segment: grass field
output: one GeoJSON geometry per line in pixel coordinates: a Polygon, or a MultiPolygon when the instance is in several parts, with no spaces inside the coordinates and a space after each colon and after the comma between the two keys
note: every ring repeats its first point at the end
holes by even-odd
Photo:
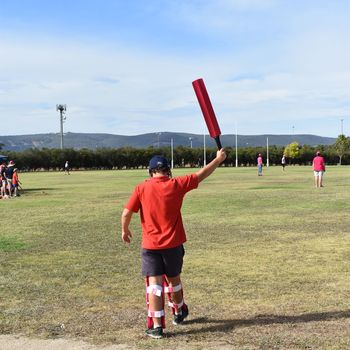
{"type": "MultiPolygon", "coordinates": [[[[255,168],[221,168],[201,184],[199,189],[188,194],[183,207],[183,215],[188,238],[183,275],[185,298],[190,308],[190,319],[186,325],[175,327],[170,323],[170,312],[167,312],[167,337],[159,341],[144,338],[145,326],[144,284],[140,274],[140,226],[138,216],[133,219],[132,226],[134,237],[131,247],[125,246],[120,240],[120,216],[123,206],[135,185],[147,176],[146,170],[128,171],[74,172],[69,176],[62,173],[29,173],[20,175],[25,190],[22,197],[0,201],[2,224],[0,235],[0,334],[24,334],[36,337],[72,337],[98,344],[117,343],[145,349],[207,349],[221,347],[231,349],[350,349],[350,167],[328,167],[323,188],[314,189],[311,167],[288,167],[284,174],[279,167],[264,168],[264,177],[258,178],[255,168]]],[[[174,170],[174,175],[185,174],[185,169],[174,170]]]]}

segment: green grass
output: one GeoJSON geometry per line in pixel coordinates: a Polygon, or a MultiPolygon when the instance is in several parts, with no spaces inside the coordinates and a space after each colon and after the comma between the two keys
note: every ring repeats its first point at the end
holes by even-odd
{"type": "Polygon", "coordinates": [[[14,237],[1,236],[0,239],[0,251],[7,252],[11,252],[19,250],[26,249],[27,245],[24,243],[18,240],[18,238],[14,237]]]}
{"type": "MultiPolygon", "coordinates": [[[[186,300],[190,307],[190,320],[186,326],[178,327],[172,325],[167,311],[167,338],[158,342],[144,338],[145,322],[144,284],[140,274],[140,219],[135,215],[131,225],[134,235],[132,244],[126,247],[120,240],[120,214],[135,185],[147,176],[146,170],[128,171],[74,172],[69,176],[62,173],[34,173],[20,174],[25,194],[19,198],[0,201],[2,228],[0,235],[0,333],[19,333],[42,337],[73,337],[97,343],[120,343],[142,348],[174,349],[178,348],[205,349],[223,346],[234,349],[350,349],[349,263],[350,259],[350,184],[349,167],[328,167],[325,178],[325,187],[320,189],[313,188],[313,175],[310,167],[288,167],[284,174],[279,167],[264,168],[264,177],[258,177],[255,168],[221,168],[201,184],[199,189],[187,194],[182,210],[188,239],[183,274],[186,300]]],[[[196,170],[176,169],[175,176],[196,170]]]]}

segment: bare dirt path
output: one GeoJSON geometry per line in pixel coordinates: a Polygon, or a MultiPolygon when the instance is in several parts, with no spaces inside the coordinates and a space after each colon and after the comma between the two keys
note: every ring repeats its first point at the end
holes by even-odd
{"type": "Polygon", "coordinates": [[[28,338],[23,336],[7,335],[0,335],[0,350],[24,350],[22,349],[30,350],[95,350],[132,350],[133,348],[127,345],[118,345],[98,346],[94,345],[81,341],[65,339],[36,339],[28,338]]]}

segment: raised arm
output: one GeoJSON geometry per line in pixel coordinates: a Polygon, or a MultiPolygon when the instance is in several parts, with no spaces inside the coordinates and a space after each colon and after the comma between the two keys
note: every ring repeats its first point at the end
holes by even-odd
{"type": "Polygon", "coordinates": [[[196,173],[198,177],[198,181],[200,182],[202,181],[214,172],[214,171],[226,158],[226,154],[224,149],[223,148],[219,150],[218,149],[216,156],[216,158],[203,168],[202,168],[197,172],[196,173]]]}
{"type": "Polygon", "coordinates": [[[130,243],[130,239],[132,236],[132,234],[130,230],[129,231],[129,226],[133,213],[133,212],[126,208],[123,211],[121,218],[122,230],[122,240],[126,243],[130,243]]]}

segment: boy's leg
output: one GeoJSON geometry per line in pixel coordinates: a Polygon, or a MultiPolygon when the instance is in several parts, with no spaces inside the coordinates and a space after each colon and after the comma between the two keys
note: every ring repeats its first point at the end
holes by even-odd
{"type": "Polygon", "coordinates": [[[178,305],[182,303],[183,301],[183,294],[181,280],[180,275],[179,275],[175,277],[167,277],[168,287],[166,290],[166,292],[170,293],[170,297],[174,304],[178,305]]]}
{"type": "Polygon", "coordinates": [[[321,176],[319,175],[318,174],[317,181],[317,187],[320,187],[321,180],[321,176]]]}
{"type": "Polygon", "coordinates": [[[172,309],[173,315],[174,315],[173,324],[177,325],[183,323],[184,319],[188,316],[188,308],[184,301],[183,290],[180,275],[174,277],[166,277],[166,281],[168,285],[164,289],[164,290],[168,297],[169,305],[172,309]]]}
{"type": "Polygon", "coordinates": [[[163,280],[163,276],[150,276],[145,278],[148,280],[147,286],[148,302],[148,309],[149,315],[152,319],[154,328],[159,327],[163,327],[164,325],[161,318],[164,318],[164,303],[163,280]]]}
{"type": "Polygon", "coordinates": [[[9,196],[12,196],[13,193],[12,180],[8,180],[8,186],[9,196]]]}
{"type": "Polygon", "coordinates": [[[163,277],[164,273],[161,250],[155,250],[141,249],[142,270],[142,274],[145,278],[146,286],[147,319],[147,328],[146,334],[151,337],[156,338],[161,338],[163,334],[163,328],[165,328],[164,297],[163,277]]]}
{"type": "Polygon", "coordinates": [[[161,274],[156,276],[146,276],[146,298],[148,310],[147,324],[148,328],[146,331],[146,335],[153,338],[159,339],[163,337],[163,330],[165,327],[164,299],[163,277],[161,274]]]}
{"type": "Polygon", "coordinates": [[[320,172],[319,179],[319,187],[323,187],[323,172],[320,172]]]}

